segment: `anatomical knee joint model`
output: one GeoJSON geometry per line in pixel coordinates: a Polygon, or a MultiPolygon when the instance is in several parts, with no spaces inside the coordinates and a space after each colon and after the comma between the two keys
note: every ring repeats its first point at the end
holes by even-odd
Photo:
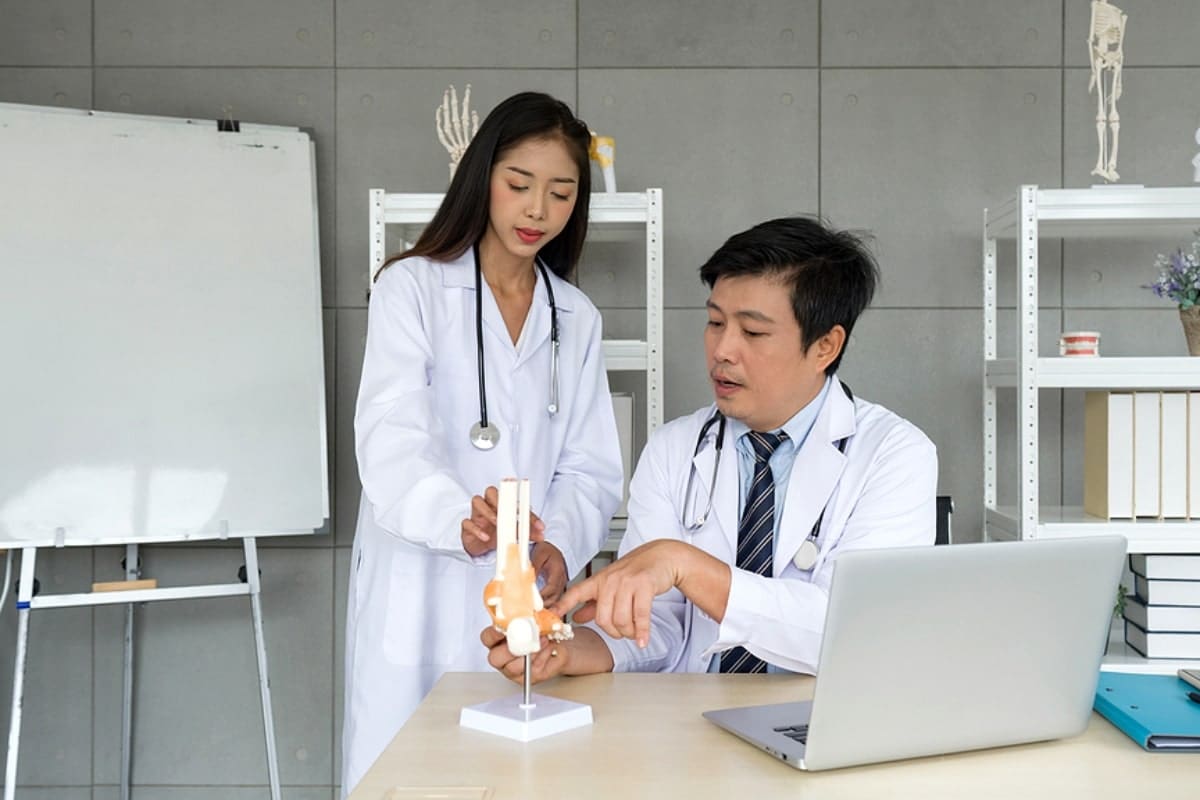
{"type": "Polygon", "coordinates": [[[543,607],[543,601],[536,584],[536,575],[530,561],[530,481],[511,479],[502,480],[499,490],[497,521],[496,577],[485,586],[484,602],[497,630],[506,634],[509,649],[514,655],[523,656],[541,650],[540,636],[544,635],[552,641],[562,641],[573,637],[571,626],[543,607]]]}

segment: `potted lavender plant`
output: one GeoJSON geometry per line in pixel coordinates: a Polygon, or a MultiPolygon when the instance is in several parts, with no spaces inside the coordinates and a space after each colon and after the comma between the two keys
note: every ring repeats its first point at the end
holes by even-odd
{"type": "Polygon", "coordinates": [[[1200,230],[1197,231],[1189,253],[1181,249],[1168,256],[1158,254],[1154,264],[1159,270],[1159,276],[1154,282],[1144,287],[1153,291],[1156,296],[1177,303],[1190,355],[1200,357],[1200,230]]]}

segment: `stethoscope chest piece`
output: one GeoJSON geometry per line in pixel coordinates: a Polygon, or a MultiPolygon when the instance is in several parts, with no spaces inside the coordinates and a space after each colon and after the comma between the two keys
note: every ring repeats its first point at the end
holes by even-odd
{"type": "Polygon", "coordinates": [[[819,554],[818,548],[815,542],[812,538],[807,538],[800,546],[792,560],[794,565],[800,570],[805,571],[812,569],[815,565],[819,554]]]}
{"type": "Polygon", "coordinates": [[[485,425],[480,422],[476,422],[472,427],[470,431],[470,439],[473,446],[480,450],[487,451],[493,449],[500,440],[500,434],[499,430],[495,425],[489,424],[485,425]]]}

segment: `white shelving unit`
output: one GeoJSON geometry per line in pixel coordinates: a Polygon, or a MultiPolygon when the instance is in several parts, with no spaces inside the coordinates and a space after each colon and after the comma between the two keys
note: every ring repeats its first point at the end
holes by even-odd
{"type": "MultiPolygon", "coordinates": [[[[589,239],[623,239],[638,235],[645,236],[645,264],[646,340],[603,340],[606,365],[609,371],[640,371],[646,374],[645,413],[647,435],[662,423],[663,409],[662,317],[663,313],[663,230],[662,189],[652,188],[641,192],[593,193],[590,200],[589,239]]],[[[369,194],[370,222],[370,262],[368,266],[368,283],[386,256],[386,225],[402,225],[400,233],[404,241],[415,241],[421,229],[431,220],[443,197],[442,193],[388,193],[382,189],[370,189],[369,194]]]]}
{"type": "MultiPolygon", "coordinates": [[[[603,344],[606,366],[609,371],[645,372],[645,415],[647,436],[663,422],[663,365],[662,342],[663,292],[663,222],[662,189],[651,188],[641,192],[593,193],[590,201],[589,240],[624,240],[644,236],[645,256],[646,339],[642,340],[604,339],[603,344]]],[[[386,225],[400,226],[399,234],[404,241],[415,241],[423,227],[431,220],[444,196],[439,193],[389,193],[382,189],[371,189],[369,193],[370,233],[368,284],[386,255],[386,225]]],[[[624,519],[614,519],[612,532],[602,552],[615,552],[624,529],[624,519]]]]}
{"type": "MultiPolygon", "coordinates": [[[[1200,222],[1200,187],[1157,188],[1103,187],[1088,189],[1040,189],[1035,185],[1025,185],[997,209],[984,211],[983,251],[984,427],[984,538],[990,540],[1080,537],[1110,532],[1126,536],[1130,553],[1200,553],[1200,521],[1139,519],[1133,520],[1105,520],[1085,514],[1081,507],[1039,505],[1038,432],[1039,389],[1046,388],[1083,389],[1168,390],[1200,389],[1200,358],[1149,357],[1139,358],[1066,358],[1041,356],[1038,351],[1038,286],[1039,238],[1112,238],[1158,235],[1187,239],[1200,222]],[[1015,389],[1017,396],[1018,466],[1018,506],[997,506],[997,389],[1015,389]],[[1015,357],[997,357],[997,240],[1015,239],[1017,260],[1017,348],[1015,357]]],[[[1125,646],[1116,624],[1105,668],[1133,671],[1172,672],[1186,662],[1143,658],[1125,646]]]]}

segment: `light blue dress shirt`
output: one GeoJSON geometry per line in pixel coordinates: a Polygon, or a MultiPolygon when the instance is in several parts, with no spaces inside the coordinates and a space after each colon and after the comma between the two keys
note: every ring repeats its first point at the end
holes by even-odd
{"type": "MultiPolygon", "coordinates": [[[[833,379],[827,378],[821,390],[813,400],[799,411],[780,428],[769,433],[786,432],[788,439],[780,443],[769,459],[775,486],[775,505],[772,547],[778,538],[778,527],[782,518],[788,483],[796,455],[806,440],[822,408],[833,379]]],[[[739,420],[727,419],[729,435],[735,440],[739,467],[739,490],[738,515],[739,521],[753,480],[756,458],[753,446],[748,439],[749,427],[739,420]]],[[[709,665],[709,672],[719,672],[720,656],[714,656],[709,665]]],[[[767,668],[768,673],[789,672],[768,663],[767,668]]]]}
{"type": "MultiPolygon", "coordinates": [[[[787,487],[795,457],[806,440],[822,408],[833,379],[828,377],[821,390],[815,398],[791,418],[781,428],[764,433],[786,432],[788,439],[780,443],[769,459],[775,486],[774,532],[777,536],[787,492],[787,487]]],[[[753,480],[756,455],[748,437],[750,428],[738,420],[728,419],[730,435],[736,443],[739,466],[739,492],[738,515],[740,519],[753,480]]]]}

